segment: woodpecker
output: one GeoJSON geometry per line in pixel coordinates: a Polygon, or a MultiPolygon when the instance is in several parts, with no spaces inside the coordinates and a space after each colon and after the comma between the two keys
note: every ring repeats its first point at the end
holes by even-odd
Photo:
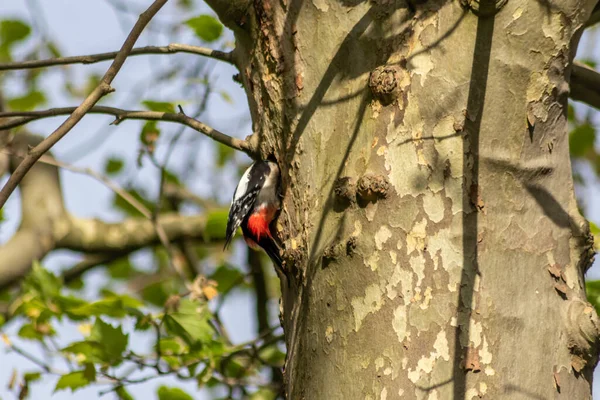
{"type": "Polygon", "coordinates": [[[272,260],[278,270],[282,272],[282,261],[279,251],[279,247],[272,237],[270,230],[270,224],[275,217],[280,208],[279,180],[280,176],[279,169],[276,163],[269,161],[256,161],[245,171],[234,193],[229,213],[226,231],[226,239],[224,248],[226,248],[235,235],[237,229],[241,226],[243,235],[248,246],[256,250],[262,248],[272,260]]]}

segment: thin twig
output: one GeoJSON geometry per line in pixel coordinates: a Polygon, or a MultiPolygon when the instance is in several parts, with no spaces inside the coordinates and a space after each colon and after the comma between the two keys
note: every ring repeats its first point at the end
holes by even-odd
{"type": "Polygon", "coordinates": [[[53,370],[52,367],[47,364],[33,355],[17,346],[11,342],[8,348],[27,359],[41,368],[46,372],[56,374],[61,374],[53,370]]]}
{"type": "MultiPolygon", "coordinates": [[[[46,60],[31,60],[16,62],[0,63],[0,71],[13,70],[19,70],[40,68],[63,65],[82,64],[91,64],[109,60],[115,59],[119,52],[110,52],[87,55],[45,59],[46,60]]],[[[148,46],[135,48],[130,51],[129,56],[160,54],[185,53],[205,56],[211,58],[233,64],[232,52],[225,52],[202,47],[175,43],[165,46],[148,46]]]]}
{"type": "MultiPolygon", "coordinates": [[[[90,114],[105,114],[114,116],[116,120],[112,123],[116,125],[125,120],[150,120],[180,123],[200,132],[214,140],[234,149],[245,152],[252,157],[255,152],[247,141],[231,137],[201,122],[182,113],[172,113],[152,111],[144,111],[126,110],[112,107],[100,106],[95,106],[86,111],[90,114]]],[[[69,115],[75,111],[76,107],[63,107],[37,111],[7,112],[0,113],[0,119],[7,119],[4,121],[0,122],[0,130],[5,130],[14,128],[39,119],[63,115],[69,115]]]]}
{"type": "Polygon", "coordinates": [[[78,167],[59,161],[52,157],[43,155],[40,159],[40,162],[51,165],[76,173],[87,175],[95,179],[103,184],[132,206],[146,218],[151,219],[152,217],[151,211],[142,203],[121,187],[115,182],[90,168],[78,167]]]}
{"type": "Polygon", "coordinates": [[[147,24],[158,11],[163,7],[167,0],[155,0],[149,8],[143,13],[142,13],[110,66],[99,84],[60,126],[51,134],[33,149],[29,153],[12,174],[0,192],[0,210],[4,205],[9,197],[23,178],[39,158],[49,150],[73,128],[100,99],[114,90],[110,85],[123,65],[138,38],[147,24]]]}

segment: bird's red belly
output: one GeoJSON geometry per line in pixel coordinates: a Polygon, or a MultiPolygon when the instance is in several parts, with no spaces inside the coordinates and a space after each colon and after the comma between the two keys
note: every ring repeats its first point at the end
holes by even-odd
{"type": "Polygon", "coordinates": [[[266,207],[261,208],[259,212],[254,214],[249,217],[247,225],[249,230],[253,235],[256,241],[259,241],[261,237],[267,236],[271,237],[269,227],[269,223],[272,217],[266,207]]]}

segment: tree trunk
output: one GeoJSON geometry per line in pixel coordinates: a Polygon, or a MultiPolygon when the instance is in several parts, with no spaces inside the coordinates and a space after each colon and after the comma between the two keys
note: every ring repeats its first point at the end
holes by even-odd
{"type": "Polygon", "coordinates": [[[452,399],[591,398],[591,378],[596,356],[598,317],[586,300],[583,275],[591,260],[590,232],[575,203],[569,156],[566,116],[570,67],[581,28],[596,2],[591,0],[406,1],[394,0],[255,0],[242,17],[230,22],[237,39],[236,59],[249,100],[257,140],[265,156],[273,154],[282,167],[285,199],[278,226],[286,249],[288,280],[283,286],[283,322],[288,350],[285,372],[289,399],[452,399]]]}

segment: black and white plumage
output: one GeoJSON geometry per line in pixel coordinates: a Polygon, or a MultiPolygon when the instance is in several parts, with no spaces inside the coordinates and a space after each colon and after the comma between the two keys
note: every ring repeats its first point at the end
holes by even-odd
{"type": "Polygon", "coordinates": [[[248,245],[253,248],[263,248],[277,266],[281,267],[282,262],[279,253],[279,248],[272,237],[269,226],[280,208],[279,185],[280,173],[276,163],[269,161],[256,161],[244,172],[235,191],[229,213],[226,231],[225,249],[229,244],[240,226],[245,239],[248,245]]]}

